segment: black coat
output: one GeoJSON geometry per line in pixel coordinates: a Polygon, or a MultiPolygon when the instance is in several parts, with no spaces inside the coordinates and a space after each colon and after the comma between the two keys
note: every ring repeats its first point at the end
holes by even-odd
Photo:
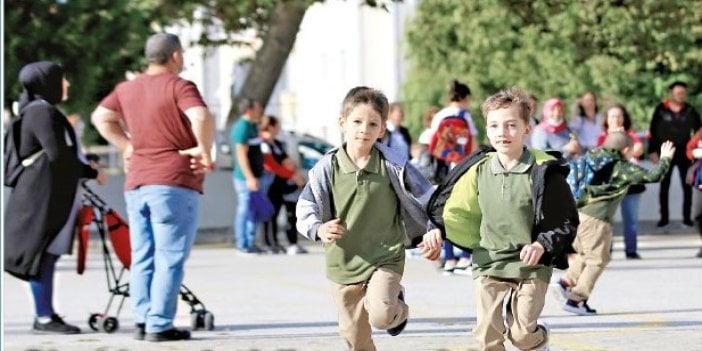
{"type": "Polygon", "coordinates": [[[5,211],[4,232],[4,267],[7,272],[25,280],[37,276],[42,254],[65,224],[72,208],[80,177],[93,178],[97,177],[97,171],[82,163],[77,156],[77,140],[73,129],[66,118],[54,105],[62,94],[56,94],[55,89],[61,89],[62,71],[57,85],[54,70],[47,76],[46,71],[34,72],[43,86],[33,87],[24,81],[25,91],[22,112],[22,124],[19,148],[19,154],[23,159],[42,149],[46,152],[23,172],[11,193],[5,211]],[[40,99],[45,101],[31,103],[40,99]]]}

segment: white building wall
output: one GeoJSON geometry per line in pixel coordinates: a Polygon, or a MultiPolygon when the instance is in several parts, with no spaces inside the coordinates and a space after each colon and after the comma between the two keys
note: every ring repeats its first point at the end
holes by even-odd
{"type": "MultiPolygon", "coordinates": [[[[359,1],[332,0],[312,5],[308,10],[302,23],[294,47],[264,113],[273,114],[281,118],[283,128],[324,138],[334,144],[340,144],[341,138],[337,122],[342,100],[348,90],[354,86],[365,85],[379,89],[385,93],[390,101],[400,100],[402,96],[400,91],[405,72],[403,46],[404,22],[413,12],[420,0],[412,0],[388,4],[389,11],[361,6],[359,1]]],[[[224,130],[226,117],[231,105],[229,94],[243,83],[246,69],[235,64],[242,58],[252,56],[251,49],[244,47],[219,47],[215,49],[207,49],[187,44],[199,37],[202,27],[176,27],[170,31],[180,35],[185,47],[186,70],[182,76],[195,82],[218,121],[217,128],[224,130]]],[[[252,33],[242,33],[242,38],[254,39],[252,33]]]]}

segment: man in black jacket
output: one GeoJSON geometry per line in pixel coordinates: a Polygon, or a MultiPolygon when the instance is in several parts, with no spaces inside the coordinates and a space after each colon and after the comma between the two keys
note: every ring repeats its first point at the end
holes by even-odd
{"type": "Polygon", "coordinates": [[[692,191],[690,186],[685,183],[684,178],[692,162],[685,155],[685,147],[690,138],[702,125],[698,112],[690,105],[686,103],[686,97],[687,83],[676,81],[669,85],[669,98],[664,100],[655,107],[649,129],[651,137],[648,147],[649,157],[653,163],[657,163],[659,159],[658,151],[663,141],[668,140],[672,141],[676,149],[672,162],[667,174],[661,182],[659,195],[660,217],[657,227],[665,227],[669,222],[669,213],[668,198],[672,169],[677,166],[684,194],[683,205],[683,225],[690,227],[694,226],[691,217],[692,191]]]}

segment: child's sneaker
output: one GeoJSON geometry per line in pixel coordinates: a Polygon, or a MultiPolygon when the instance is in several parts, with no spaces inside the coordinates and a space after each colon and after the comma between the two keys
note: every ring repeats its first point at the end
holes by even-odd
{"type": "Polygon", "coordinates": [[[472,264],[472,262],[470,258],[461,257],[456,264],[455,268],[453,272],[454,274],[463,275],[472,275],[472,270],[470,269],[472,264]]]}
{"type": "Polygon", "coordinates": [[[456,260],[448,260],[444,263],[443,270],[443,274],[446,275],[452,275],[454,271],[456,268],[457,263],[456,260]]]}
{"type": "Polygon", "coordinates": [[[597,313],[595,309],[590,308],[587,304],[587,299],[579,302],[572,300],[568,299],[566,303],[563,308],[563,310],[583,316],[588,315],[594,315],[597,313]]]}
{"type": "Polygon", "coordinates": [[[554,289],[554,295],[556,299],[562,302],[568,300],[568,290],[569,286],[562,280],[564,279],[559,279],[556,283],[552,284],[552,285],[554,289]]]}
{"type": "MultiPolygon", "coordinates": [[[[408,320],[408,318],[396,326],[386,330],[387,333],[392,336],[396,336],[400,334],[405,328],[407,324],[408,320]]],[[[398,297],[399,300],[404,302],[405,300],[404,295],[405,297],[405,291],[404,287],[401,287],[401,290],[398,297]]]]}

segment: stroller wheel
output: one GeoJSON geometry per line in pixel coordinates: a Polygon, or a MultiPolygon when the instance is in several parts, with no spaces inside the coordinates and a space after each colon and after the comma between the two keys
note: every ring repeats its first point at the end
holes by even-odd
{"type": "Polygon", "coordinates": [[[98,325],[100,319],[102,319],[103,314],[99,313],[92,313],[89,318],[88,323],[89,327],[94,331],[98,331],[99,330],[98,325]]]}
{"type": "Polygon", "coordinates": [[[214,316],[211,312],[207,311],[204,315],[203,320],[204,318],[204,329],[210,331],[214,329],[214,316]]]}
{"type": "Polygon", "coordinates": [[[116,317],[108,317],[104,319],[103,319],[101,324],[100,326],[103,331],[107,333],[112,333],[119,329],[119,323],[116,317]]]}
{"type": "Polygon", "coordinates": [[[204,314],[202,310],[198,310],[200,311],[195,311],[191,312],[190,316],[191,320],[191,326],[192,330],[198,330],[204,327],[204,321],[203,316],[204,314]]]}

